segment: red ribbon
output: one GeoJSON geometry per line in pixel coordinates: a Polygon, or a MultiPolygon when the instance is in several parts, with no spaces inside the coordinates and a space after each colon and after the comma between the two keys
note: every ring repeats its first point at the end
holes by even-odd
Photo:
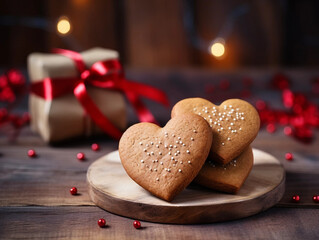
{"type": "Polygon", "coordinates": [[[115,59],[111,60],[101,61],[94,63],[90,69],[87,69],[81,55],[78,53],[73,51],[62,49],[54,49],[54,53],[60,54],[72,59],[79,73],[77,77],[53,78],[46,78],[39,82],[31,83],[31,92],[47,100],[51,100],[57,97],[73,92],[75,96],[85,111],[91,118],[104,132],[117,139],[121,138],[122,132],[113,125],[109,120],[99,109],[88,94],[86,87],[86,85],[89,85],[101,88],[115,90],[123,92],[126,96],[136,112],[140,121],[143,122],[157,122],[152,114],[143,103],[140,98],[142,96],[158,102],[167,106],[169,105],[167,97],[162,91],[147,85],[127,80],[124,75],[123,69],[119,61],[115,59]]]}

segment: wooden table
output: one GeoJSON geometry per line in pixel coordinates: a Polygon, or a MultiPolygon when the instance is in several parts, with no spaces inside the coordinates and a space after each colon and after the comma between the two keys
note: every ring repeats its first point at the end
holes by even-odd
{"type": "MultiPolygon", "coordinates": [[[[316,139],[312,144],[303,144],[284,135],[281,130],[271,134],[262,129],[254,142],[253,147],[266,151],[279,159],[286,170],[286,191],[284,197],[275,207],[256,215],[239,220],[220,223],[197,225],[176,225],[142,222],[143,229],[137,230],[132,226],[133,220],[109,213],[95,206],[91,201],[87,191],[86,174],[87,168],[93,161],[110,152],[117,149],[117,142],[106,137],[102,137],[72,141],[59,146],[49,146],[44,143],[39,136],[26,127],[22,131],[15,143],[9,143],[6,137],[0,136],[0,239],[41,239],[48,238],[71,239],[301,239],[315,239],[319,237],[319,203],[312,202],[312,196],[319,193],[319,132],[315,131],[316,139]],[[107,228],[99,228],[96,221],[100,218],[106,218],[107,228]],[[26,151],[32,148],[38,153],[38,158],[29,158],[26,151]],[[100,144],[101,150],[96,152],[91,150],[90,146],[94,141],[100,144]],[[77,160],[76,156],[77,152],[85,152],[86,160],[82,162],[77,160]],[[300,203],[291,203],[291,196],[298,193],[301,197],[300,203]],[[287,152],[294,153],[294,161],[287,161],[283,155],[287,152]],[[79,194],[73,197],[69,192],[69,188],[77,186],[79,194]]],[[[249,71],[234,75],[234,73],[217,73],[197,71],[167,72],[158,72],[155,76],[152,72],[134,71],[129,71],[130,76],[143,82],[148,82],[150,77],[154,86],[165,86],[172,103],[182,98],[196,96],[209,97],[203,90],[205,84],[216,83],[225,76],[229,78],[232,85],[236,86],[235,80],[247,75],[264,84],[273,72],[265,71],[249,71]]],[[[169,115],[169,110],[152,103],[148,103],[152,110],[161,123],[167,122],[169,115]]],[[[273,103],[280,103],[268,90],[256,87],[255,93],[273,103]]],[[[286,73],[296,80],[301,76],[307,79],[319,72],[291,72],[286,73]]],[[[130,116],[130,122],[135,122],[134,117],[130,116]]]]}

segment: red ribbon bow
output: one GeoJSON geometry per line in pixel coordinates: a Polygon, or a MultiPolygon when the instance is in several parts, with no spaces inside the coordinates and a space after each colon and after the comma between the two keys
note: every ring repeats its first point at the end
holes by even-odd
{"type": "Polygon", "coordinates": [[[120,63],[117,59],[103,61],[99,61],[93,64],[91,68],[87,69],[81,55],[78,53],[73,51],[62,49],[54,49],[54,52],[65,56],[71,58],[74,62],[79,73],[78,77],[54,78],[46,78],[39,82],[31,83],[31,92],[47,100],[50,100],[68,93],[73,92],[75,96],[82,106],[85,111],[102,130],[111,136],[117,139],[121,138],[122,132],[113,125],[109,120],[99,109],[88,94],[86,87],[86,85],[90,85],[101,88],[115,90],[123,92],[126,96],[136,112],[141,122],[151,122],[156,123],[156,120],[140,99],[141,96],[151,99],[167,106],[169,105],[166,95],[161,91],[153,87],[127,80],[124,75],[123,69],[120,63]]]}

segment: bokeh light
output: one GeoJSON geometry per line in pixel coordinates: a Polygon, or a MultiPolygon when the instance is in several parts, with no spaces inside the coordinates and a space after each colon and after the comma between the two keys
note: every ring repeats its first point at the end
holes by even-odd
{"type": "Polygon", "coordinates": [[[224,40],[222,39],[218,39],[216,40],[211,44],[210,49],[209,48],[211,54],[215,57],[217,58],[221,58],[225,53],[225,47],[224,40]]]}
{"type": "Polygon", "coordinates": [[[58,22],[57,25],[57,29],[58,33],[61,33],[59,34],[65,35],[69,33],[71,29],[71,25],[69,19],[66,17],[61,17],[58,22]]]}

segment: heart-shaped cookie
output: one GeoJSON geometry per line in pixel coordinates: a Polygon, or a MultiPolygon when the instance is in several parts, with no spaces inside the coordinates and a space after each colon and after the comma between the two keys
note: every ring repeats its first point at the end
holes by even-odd
{"type": "Polygon", "coordinates": [[[194,114],[184,114],[171,119],[163,128],[151,123],[139,123],[132,126],[126,130],[119,142],[119,153],[122,164],[127,173],[135,182],[154,195],[167,201],[170,201],[194,179],[203,165],[210,151],[213,136],[210,127],[204,119],[194,114]]]}
{"type": "Polygon", "coordinates": [[[230,193],[234,193],[238,192],[248,176],[252,168],[253,164],[253,154],[251,146],[245,149],[243,153],[238,156],[238,157],[227,164],[223,165],[219,163],[214,162],[214,160],[209,157],[206,161],[204,165],[197,176],[194,180],[194,182],[209,188],[220,191],[230,193]]]}
{"type": "Polygon", "coordinates": [[[224,102],[219,106],[215,105],[209,101],[201,98],[189,98],[180,101],[174,106],[171,114],[173,118],[181,114],[190,113],[194,113],[203,117],[209,124],[212,130],[214,137],[214,143],[211,150],[214,157],[217,161],[223,164],[226,164],[242,153],[245,148],[247,148],[257,135],[260,127],[260,121],[258,113],[252,105],[245,101],[238,99],[230,99],[224,102]]]}

